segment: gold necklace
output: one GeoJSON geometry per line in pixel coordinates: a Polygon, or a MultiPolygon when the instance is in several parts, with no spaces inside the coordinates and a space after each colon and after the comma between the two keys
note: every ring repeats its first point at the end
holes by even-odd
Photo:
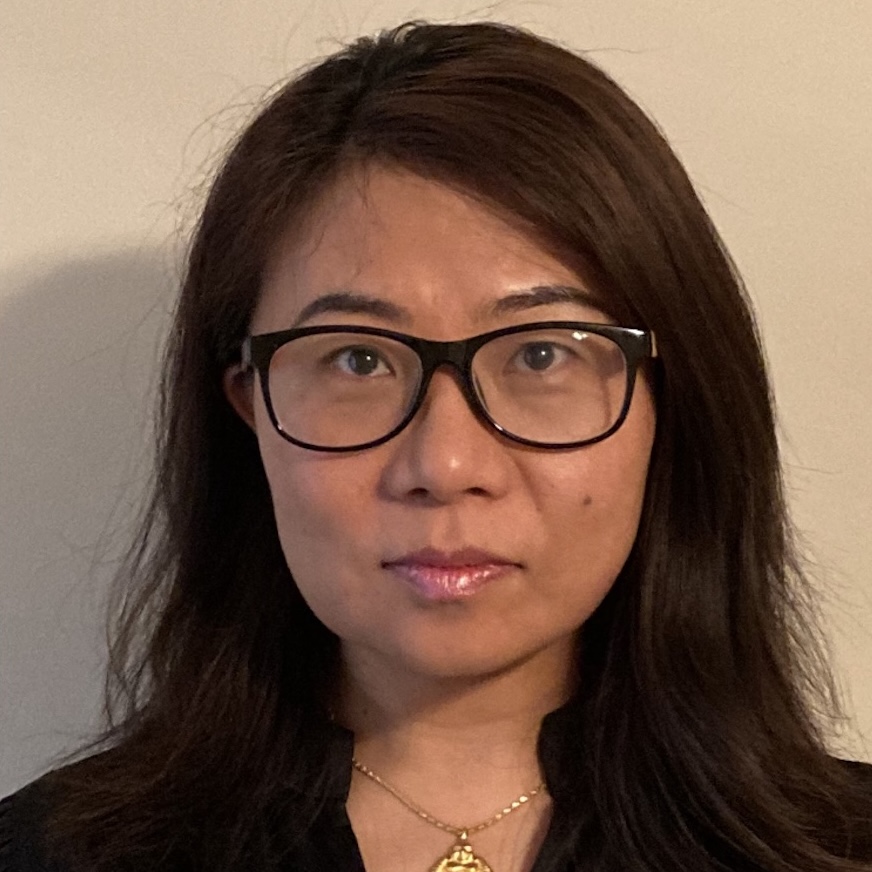
{"type": "Polygon", "coordinates": [[[355,769],[384,789],[407,808],[429,824],[456,837],[449,851],[432,866],[429,872],[492,872],[491,868],[483,858],[475,853],[469,841],[469,836],[496,824],[512,812],[526,804],[545,789],[545,782],[541,783],[533,789],[523,794],[486,820],[472,826],[463,827],[450,825],[437,819],[415,804],[366,766],[353,758],[352,762],[355,769]]]}

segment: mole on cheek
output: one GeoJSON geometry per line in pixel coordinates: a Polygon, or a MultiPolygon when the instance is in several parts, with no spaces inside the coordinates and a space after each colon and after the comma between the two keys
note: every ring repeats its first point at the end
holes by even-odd
{"type": "Polygon", "coordinates": [[[588,494],[584,497],[582,505],[586,507],[591,505],[593,501],[592,496],[588,494]]]}

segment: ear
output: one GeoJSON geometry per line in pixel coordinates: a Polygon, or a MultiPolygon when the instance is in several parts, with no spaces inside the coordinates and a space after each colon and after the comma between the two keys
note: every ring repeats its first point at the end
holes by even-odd
{"type": "Polygon", "coordinates": [[[255,431],[254,400],[255,380],[253,371],[248,368],[243,368],[241,364],[234,364],[226,369],[223,375],[222,384],[225,396],[232,407],[240,417],[251,429],[255,431]]]}

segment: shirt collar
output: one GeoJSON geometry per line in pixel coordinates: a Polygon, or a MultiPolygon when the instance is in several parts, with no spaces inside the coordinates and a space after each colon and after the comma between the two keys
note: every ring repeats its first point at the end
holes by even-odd
{"type": "MultiPolygon", "coordinates": [[[[541,723],[537,746],[540,763],[548,792],[555,799],[567,795],[578,781],[577,771],[581,762],[577,743],[581,741],[581,706],[578,697],[573,697],[566,703],[546,715],[541,723]]],[[[322,737],[325,768],[321,785],[324,798],[345,802],[351,786],[354,732],[325,717],[315,726],[322,737]]],[[[312,785],[299,783],[290,786],[302,792],[311,793],[312,785]]]]}

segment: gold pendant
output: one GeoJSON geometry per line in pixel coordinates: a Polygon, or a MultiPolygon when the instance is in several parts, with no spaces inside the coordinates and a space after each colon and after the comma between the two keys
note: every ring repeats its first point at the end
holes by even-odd
{"type": "Polygon", "coordinates": [[[432,867],[430,872],[494,872],[484,859],[476,855],[468,841],[468,836],[465,831],[459,834],[458,840],[452,847],[449,853],[432,867]]]}

